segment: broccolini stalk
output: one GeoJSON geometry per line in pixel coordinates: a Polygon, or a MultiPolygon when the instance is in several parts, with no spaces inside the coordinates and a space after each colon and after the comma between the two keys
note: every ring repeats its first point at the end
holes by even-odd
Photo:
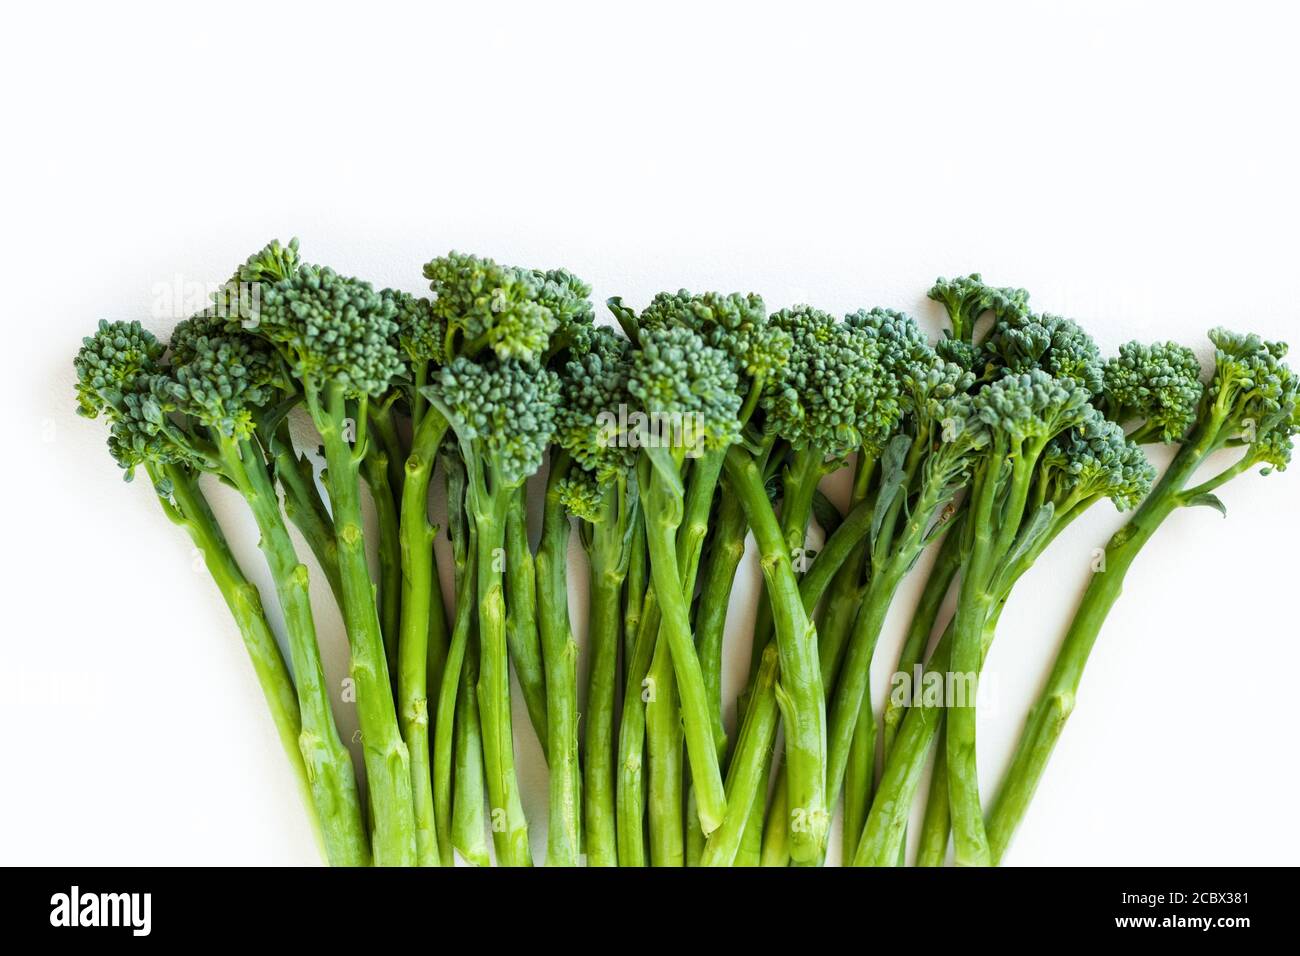
{"type": "Polygon", "coordinates": [[[309,412],[322,440],[326,462],[325,482],[333,514],[343,589],[343,611],[348,633],[375,832],[373,847],[377,865],[409,865],[416,861],[414,817],[409,754],[398,725],[374,591],[367,562],[360,499],[360,466],[365,454],[368,397],[382,394],[402,367],[396,350],[389,341],[396,331],[396,304],[359,280],[345,278],[328,269],[303,265],[294,274],[264,287],[256,333],[275,345],[301,383],[309,412]]]}
{"type": "MultiPolygon", "coordinates": [[[[949,527],[927,578],[908,626],[894,674],[912,675],[915,666],[922,662],[943,604],[962,563],[962,543],[964,536],[961,527],[965,511],[959,511],[949,521],[949,527]]],[[[907,705],[904,696],[891,694],[885,704],[882,719],[883,754],[887,760],[907,705]]]]}
{"type": "Polygon", "coordinates": [[[728,492],[725,486],[720,498],[709,545],[705,552],[699,599],[695,609],[694,626],[704,682],[709,701],[714,740],[718,748],[720,761],[726,759],[727,737],[722,711],[722,692],[721,688],[724,634],[728,609],[737,571],[744,554],[748,526],[743,508],[735,495],[728,492]]]}
{"type": "Polygon", "coordinates": [[[388,458],[386,452],[374,442],[370,442],[362,460],[361,475],[370,492],[377,519],[379,570],[378,604],[388,672],[397,690],[401,605],[401,563],[402,549],[399,531],[399,517],[388,475],[388,458]]]}
{"type": "Polygon", "coordinates": [[[338,606],[342,607],[342,585],[332,519],[319,494],[310,462],[294,448],[287,423],[282,421],[269,441],[269,449],[274,459],[274,474],[284,493],[284,509],[286,517],[295,525],[306,541],[327,579],[338,606]]]}
{"type": "Polygon", "coordinates": [[[541,542],[536,558],[537,599],[543,660],[545,664],[547,736],[546,749],[550,770],[547,866],[577,866],[580,849],[581,798],[578,738],[577,650],[568,615],[567,568],[570,527],[563,485],[573,463],[568,453],[561,449],[553,452],[544,505],[541,542]]]}
{"type": "Polygon", "coordinates": [[[877,736],[876,718],[872,706],[869,681],[864,690],[862,702],[847,757],[843,791],[844,809],[842,823],[842,845],[847,856],[855,850],[869,806],[874,773],[877,736]]]}
{"type": "Polygon", "coordinates": [[[537,577],[534,559],[528,538],[526,490],[522,484],[512,494],[507,510],[504,549],[502,557],[506,590],[506,637],[510,658],[523,695],[531,723],[542,745],[543,754],[549,758],[549,739],[547,722],[548,694],[545,682],[545,668],[537,615],[537,577]]]}
{"type": "Polygon", "coordinates": [[[475,690],[479,679],[476,661],[480,658],[476,641],[471,644],[463,661],[463,673],[457,684],[457,698],[455,722],[455,768],[451,836],[452,843],[466,861],[476,866],[488,867],[491,862],[484,833],[485,821],[484,753],[481,734],[481,723],[475,690]]]}
{"type": "MultiPolygon", "coordinates": [[[[950,834],[951,820],[948,793],[948,779],[946,753],[946,729],[939,726],[937,751],[921,828],[916,866],[935,867],[942,866],[946,857],[950,834]]],[[[852,851],[846,849],[846,858],[851,858],[852,851]]]]}
{"type": "MultiPolygon", "coordinates": [[[[982,390],[975,398],[977,414],[991,429],[990,451],[977,470],[973,484],[970,524],[973,533],[971,553],[963,570],[954,625],[950,667],[958,674],[977,675],[982,662],[980,638],[996,598],[991,589],[996,569],[1014,544],[1025,511],[1038,459],[1053,437],[1083,422],[1088,394],[1083,388],[1068,388],[1039,369],[1020,375],[1010,374],[982,390]]],[[[982,865],[990,862],[975,764],[975,700],[969,699],[949,702],[946,758],[957,865],[982,865]]],[[[967,698],[975,697],[973,680],[967,698]]]]}
{"type": "MultiPolygon", "coordinates": [[[[401,551],[402,586],[401,635],[398,647],[398,699],[404,737],[411,752],[413,792],[418,860],[422,866],[448,862],[449,847],[439,856],[439,846],[449,839],[448,816],[444,806],[443,825],[438,825],[430,754],[429,689],[439,690],[448,651],[446,645],[446,620],[434,560],[434,542],[436,533],[428,518],[428,491],[436,456],[447,428],[446,418],[435,412],[425,414],[413,438],[411,451],[405,462],[399,536],[401,551]]],[[[446,717],[451,718],[450,701],[446,717]]]]}
{"type": "Polygon", "coordinates": [[[741,729],[736,751],[737,757],[728,768],[727,789],[728,805],[737,811],[728,814],[723,824],[706,842],[701,862],[703,866],[729,866],[734,865],[745,827],[750,819],[748,809],[755,801],[765,798],[770,741],[775,735],[777,718],[776,686],[778,653],[773,643],[765,649],[741,729]],[[768,742],[762,745],[746,744],[752,737],[768,742]]]}
{"type": "Polygon", "coordinates": [[[762,475],[754,461],[738,447],[728,453],[726,467],[731,487],[740,498],[758,542],[761,566],[774,613],[778,649],[781,661],[781,680],[775,691],[786,729],[786,750],[789,779],[792,856],[807,859],[820,853],[827,827],[825,789],[825,708],[816,653],[816,632],[802,604],[790,557],[763,484],[762,475]]]}
{"type": "Polygon", "coordinates": [[[1120,596],[1124,577],[1135,558],[1167,518],[1181,507],[1203,505],[1224,509],[1214,492],[1233,477],[1259,465],[1263,474],[1288,465],[1294,437],[1300,430],[1300,379],[1283,361],[1287,346],[1217,328],[1209,334],[1216,347],[1214,376],[1201,397],[1199,369],[1189,351],[1170,344],[1150,348],[1131,343],[1106,367],[1106,408],[1118,421],[1136,422],[1133,437],[1178,442],[1181,446],[1172,464],[1126,525],[1112,537],[1106,548],[1104,570],[1092,577],[1040,696],[1036,701],[989,814],[988,829],[992,860],[1000,860],[1030,801],[1076,699],[1086,661],[1108,613],[1120,596]],[[1193,486],[1194,474],[1212,453],[1224,448],[1242,448],[1238,460],[1207,480],[1193,486]]]}
{"type": "MultiPolygon", "coordinates": [[[[639,480],[651,573],[662,617],[660,635],[668,641],[680,697],[687,752],[695,785],[700,825],[706,835],[718,826],[725,811],[725,798],[702,673],[691,634],[688,602],[682,584],[693,577],[692,569],[679,567],[677,540],[685,509],[682,473],[688,451],[697,456],[695,466],[710,462],[709,450],[724,449],[736,433],[739,407],[735,374],[723,353],[704,344],[700,337],[682,326],[660,330],[642,329],[640,346],[633,354],[629,390],[642,404],[651,421],[672,429],[672,434],[643,435],[639,480]]],[[[685,545],[687,555],[698,554],[699,533],[688,527],[696,543],[685,545]]],[[[713,496],[709,486],[705,507],[713,496]]]]}
{"type": "Polygon", "coordinates": [[[670,647],[665,639],[656,643],[653,659],[645,683],[645,717],[649,776],[647,801],[650,862],[653,867],[682,867],[685,862],[683,801],[684,797],[682,724],[679,714],[680,698],[670,647]]]}
{"type": "MultiPolygon", "coordinates": [[[[96,335],[87,339],[76,360],[80,412],[92,416],[106,410],[113,424],[109,447],[129,477],[135,466],[146,465],[162,493],[188,497],[170,509],[195,537],[212,537],[210,513],[188,479],[181,486],[158,475],[182,476],[180,463],[217,474],[234,485],[248,502],[261,533],[261,544],[282,604],[295,668],[299,726],[298,743],[328,861],[337,865],[366,865],[370,855],[350,757],[338,737],[325,688],[309,599],[306,567],[299,564],[278,506],[267,464],[253,442],[255,414],[269,405],[285,385],[277,361],[265,344],[238,332],[226,334],[226,319],[202,314],[179,325],[173,335],[171,365],[158,365],[163,347],[137,324],[102,323],[96,335]]],[[[216,552],[208,557],[210,569],[229,580],[234,565],[221,569],[216,552]]],[[[224,541],[218,538],[204,542],[213,549],[224,548],[224,541]]]]}
{"type": "MultiPolygon", "coordinates": [[[[620,866],[640,867],[646,865],[644,829],[645,794],[644,765],[646,724],[646,711],[643,695],[652,684],[647,681],[655,650],[660,618],[656,593],[653,585],[647,584],[642,600],[642,609],[637,619],[637,633],[632,652],[628,658],[619,731],[616,770],[616,827],[617,849],[620,866]]],[[[644,532],[644,521],[637,521],[644,532]]]]}
{"type": "Polygon", "coordinates": [[[628,475],[614,475],[602,486],[593,473],[580,473],[566,479],[556,490],[568,511],[581,519],[581,536],[590,564],[588,639],[590,652],[585,733],[582,764],[584,837],[588,866],[614,866],[618,864],[615,810],[614,711],[617,692],[620,630],[620,601],[630,556],[632,524],[637,523],[635,482],[628,486],[628,475]]]}
{"type": "Polygon", "coordinates": [[[637,639],[641,629],[640,622],[648,586],[648,558],[645,547],[645,526],[638,513],[632,524],[629,546],[628,567],[623,589],[623,635],[622,658],[623,680],[625,684],[631,681],[630,664],[634,657],[637,639]]]}
{"type": "MultiPolygon", "coordinates": [[[[1095,409],[1085,406],[1082,423],[1057,437],[1041,456],[1027,512],[1007,552],[1000,556],[985,588],[990,597],[990,612],[982,622],[978,640],[975,673],[979,672],[995,632],[998,616],[1016,582],[1071,522],[1102,498],[1110,497],[1120,509],[1131,507],[1148,490],[1154,473],[1139,449],[1119,428],[1101,419],[1095,409]]],[[[942,702],[925,699],[909,708],[886,755],[885,769],[854,859],[855,865],[892,865],[900,861],[908,813],[930,747],[949,713],[942,710],[942,702]]],[[[927,669],[943,675],[952,669],[951,658],[956,626],[955,616],[935,649],[927,669]]],[[[967,540],[958,547],[958,554],[973,547],[977,510],[972,510],[965,523],[967,540]]],[[[944,821],[932,814],[926,844],[931,847],[939,839],[932,830],[944,821]]],[[[951,782],[952,767],[945,754],[943,772],[951,782]]]]}
{"type": "Polygon", "coordinates": [[[170,520],[185,529],[202,556],[206,567],[221,593],[236,623],[279,735],[282,747],[292,767],[318,848],[328,861],[329,855],[317,806],[317,794],[310,778],[300,743],[302,727],[296,690],[271,627],[267,621],[257,589],[244,575],[194,478],[187,469],[175,464],[147,467],[158,493],[159,503],[170,520]]]}
{"type": "MultiPolygon", "coordinates": [[[[431,671],[429,681],[437,690],[432,768],[432,785],[438,848],[443,866],[453,865],[451,850],[453,845],[469,858],[479,850],[477,843],[461,843],[453,834],[453,750],[456,764],[473,763],[473,779],[464,781],[465,795],[461,797],[461,781],[457,781],[456,801],[463,817],[467,801],[476,808],[478,842],[483,842],[483,776],[477,711],[472,694],[461,694],[462,677],[468,672],[467,663],[478,656],[469,649],[474,621],[476,586],[476,532],[465,511],[466,473],[458,454],[448,449],[444,453],[449,532],[453,547],[455,598],[455,621],[446,655],[440,666],[437,684],[433,684],[435,676],[431,671]]],[[[429,423],[445,418],[430,409],[417,430],[416,446],[408,460],[408,475],[412,462],[424,462],[419,450],[421,429],[437,427],[429,423]]],[[[412,486],[408,483],[404,512],[414,506],[412,486]]],[[[427,521],[427,509],[417,515],[427,521]]]]}
{"type": "MultiPolygon", "coordinates": [[[[617,423],[629,404],[627,351],[629,343],[607,328],[594,330],[586,354],[571,357],[560,372],[563,400],[557,412],[556,443],[562,451],[555,453],[548,488],[548,515],[554,528],[559,517],[550,511],[552,497],[579,520],[580,536],[590,564],[588,642],[590,651],[583,773],[583,823],[588,865],[611,866],[618,863],[615,808],[614,707],[617,692],[621,593],[632,555],[633,527],[640,527],[638,493],[633,470],[636,453],[617,423]]],[[[561,561],[561,537],[555,533],[552,549],[561,561]]],[[[568,598],[559,588],[552,602],[558,606],[568,598]]]]}
{"type": "Polygon", "coordinates": [[[461,356],[439,370],[425,395],[448,420],[457,437],[468,478],[467,506],[477,532],[477,592],[480,650],[478,700],[494,843],[499,864],[512,867],[532,864],[514,765],[506,629],[503,557],[506,561],[506,525],[511,503],[527,476],[536,471],[553,432],[559,380],[552,373],[511,360],[474,362],[461,356]]]}

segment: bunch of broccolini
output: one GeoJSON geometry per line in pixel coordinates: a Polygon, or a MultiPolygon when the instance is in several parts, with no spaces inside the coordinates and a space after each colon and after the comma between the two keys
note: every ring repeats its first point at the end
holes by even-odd
{"type": "Polygon", "coordinates": [[[325,860],[332,865],[532,865],[534,849],[515,761],[519,734],[535,733],[548,767],[545,862],[555,866],[822,865],[833,815],[842,807],[843,861],[857,865],[903,864],[912,808],[922,805],[919,865],[995,865],[1007,850],[1077,697],[1085,663],[1131,564],[1165,520],[1186,505],[1224,509],[1215,492],[1239,473],[1285,469],[1300,425],[1300,379],[1284,364],[1286,345],[1216,328],[1212,370],[1183,345],[1127,343],[1109,360],[1074,321],[1032,311],[1024,290],[989,286],[977,275],[938,281],[928,294],[946,310],[949,328],[933,343],[909,315],[879,307],[838,317],[804,304],[770,312],[757,294],[659,293],[640,312],[610,298],[611,322],[597,323],[588,285],[567,271],[520,268],[454,252],[425,264],[426,297],[384,288],[300,260],[297,241],[269,244],[242,263],[209,309],[178,324],[165,344],[136,322],[101,322],[76,356],[78,412],[108,421],[110,452],[127,477],[144,472],[165,515],[189,534],[231,611],[294,769],[325,860]],[[1005,775],[990,801],[977,782],[977,689],[1002,613],[1017,583],[1072,522],[1104,498],[1133,516],[1105,549],[1103,571],[1092,575],[1005,775]],[[897,592],[928,550],[934,553],[897,658],[896,674],[934,676],[959,691],[871,700],[869,671],[897,592]],[[360,731],[360,764],[339,737],[334,708],[344,697],[328,686],[308,584],[320,573],[343,618],[360,731]],[[723,660],[733,591],[751,533],[760,567],[746,685],[736,701],[723,700],[723,660]],[[207,500],[219,482],[247,503],[276,594],[268,607],[241,568],[207,500]],[[843,467],[852,486],[844,509],[830,503],[820,486],[843,467]],[[1141,448],[1155,442],[1178,448],[1160,479],[1141,448]],[[586,626],[571,618],[570,585],[582,581],[586,626]],[[1200,467],[1225,448],[1237,457],[1206,479],[1200,467]],[[440,546],[453,562],[446,595],[437,563],[440,546]],[[295,445],[290,419],[317,436],[306,448],[295,445]],[[432,497],[444,499],[447,528],[432,525],[432,497]],[[512,718],[512,693],[522,695],[523,725],[512,718]]]}

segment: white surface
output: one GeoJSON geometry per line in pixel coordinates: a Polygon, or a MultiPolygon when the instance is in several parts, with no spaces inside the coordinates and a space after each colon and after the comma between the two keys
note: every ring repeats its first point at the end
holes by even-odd
{"type": "MultiPolygon", "coordinates": [[[[216,590],[192,567],[189,541],[160,517],[145,485],[123,486],[103,447],[104,427],[73,417],[71,355],[98,318],[140,318],[162,333],[174,320],[150,317],[157,283],[223,280],[235,263],[272,236],[301,235],[307,258],[419,292],[421,263],[453,247],[534,265],[562,264],[637,305],[659,288],[757,289],[773,307],[808,300],[834,311],[878,304],[912,310],[937,331],[938,313],[922,296],[936,275],[981,270],[993,281],[1029,287],[1037,307],[1079,318],[1108,352],[1130,336],[1204,344],[1203,330],[1220,322],[1300,339],[1295,280],[1299,207],[1294,18],[1275,7],[1154,4],[723,5],[656,3],[633,15],[614,5],[407,4],[20,5],[9,9],[0,66],[6,147],[0,156],[7,291],[3,386],[10,427],[4,473],[6,614],[0,704],[6,784],[0,790],[0,861],[32,863],[312,863],[316,855],[250,669],[216,590]]],[[[1284,863],[1297,857],[1292,688],[1300,659],[1294,591],[1300,474],[1238,479],[1223,492],[1229,520],[1203,508],[1176,515],[1139,563],[1094,655],[1074,717],[1008,863],[1284,863]]],[[[991,789],[1087,572],[1088,555],[1120,521],[1100,506],[1024,580],[1005,616],[992,660],[1000,705],[981,712],[981,772],[991,789]]],[[[527,744],[525,786],[539,846],[545,821],[543,777],[527,744]]],[[[913,592],[901,595],[874,674],[879,696],[913,592]]],[[[336,620],[321,615],[335,677],[343,671],[336,620]]],[[[249,523],[240,521],[236,544],[262,582],[249,523]]],[[[746,666],[736,620],[734,672],[746,666]]],[[[218,491],[222,517],[239,514],[218,491]]]]}

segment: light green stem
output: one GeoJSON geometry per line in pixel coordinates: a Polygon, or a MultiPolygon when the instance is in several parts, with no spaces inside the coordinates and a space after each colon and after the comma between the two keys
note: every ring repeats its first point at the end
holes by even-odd
{"type": "Polygon", "coordinates": [[[413,865],[416,859],[412,791],[408,751],[400,733],[386,660],[374,590],[367,561],[359,487],[359,462],[344,436],[346,408],[342,387],[331,383],[323,397],[308,391],[308,404],[324,446],[327,466],[326,484],[332,506],[344,596],[343,610],[351,649],[351,671],[355,684],[374,830],[372,845],[376,865],[413,865]]]}
{"type": "Polygon", "coordinates": [[[302,722],[299,742],[322,828],[327,857],[332,866],[369,866],[371,856],[351,756],[339,737],[330,705],[310,602],[308,569],[299,562],[278,504],[276,493],[261,453],[251,442],[222,437],[218,440],[225,474],[245,499],[255,519],[260,535],[259,545],[267,561],[284,616],[302,722]]]}

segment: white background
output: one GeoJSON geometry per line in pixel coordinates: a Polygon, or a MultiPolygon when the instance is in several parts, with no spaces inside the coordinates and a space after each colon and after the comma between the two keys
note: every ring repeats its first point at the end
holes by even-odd
{"type": "MultiPolygon", "coordinates": [[[[422,262],[453,247],[531,266],[565,265],[592,281],[598,301],[616,293],[639,305],[660,288],[759,290],[773,308],[805,300],[834,311],[881,305],[910,310],[936,332],[940,314],[923,296],[935,276],[981,270],[993,282],[1029,287],[1036,307],[1081,319],[1108,353],[1131,336],[1205,346],[1204,330],[1219,323],[1300,338],[1296,21],[1268,6],[1173,4],[707,4],[646,3],[637,14],[618,4],[26,4],[7,8],[0,68],[3,109],[4,404],[9,424],[3,473],[5,618],[0,666],[0,861],[32,863],[314,863],[316,856],[291,779],[233,626],[185,537],[163,520],[145,484],[124,485],[104,449],[104,426],[73,416],[71,356],[98,318],[139,319],[164,334],[176,319],[158,314],[160,284],[218,281],[267,238],[301,236],[306,258],[418,293],[422,262]]],[[[1078,708],[1007,863],[1084,864],[1286,863],[1298,855],[1293,695],[1300,658],[1294,596],[1300,474],[1240,478],[1222,492],[1229,520],[1205,508],[1175,515],[1136,566],[1090,664],[1078,708]]],[[[981,777],[991,790],[1088,572],[1088,558],[1121,520],[1106,504],[1075,526],[1020,585],[989,661],[998,698],[981,712],[981,777]]],[[[545,786],[534,743],[524,743],[525,785],[538,848],[543,845],[545,786]]],[[[265,584],[248,524],[223,489],[211,489],[253,576],[265,584]]],[[[747,565],[732,624],[732,676],[743,673],[753,565],[747,565]]],[[[899,598],[874,673],[879,700],[914,590],[899,598]]],[[[343,675],[341,635],[318,594],[333,677],[343,675]]]]}

